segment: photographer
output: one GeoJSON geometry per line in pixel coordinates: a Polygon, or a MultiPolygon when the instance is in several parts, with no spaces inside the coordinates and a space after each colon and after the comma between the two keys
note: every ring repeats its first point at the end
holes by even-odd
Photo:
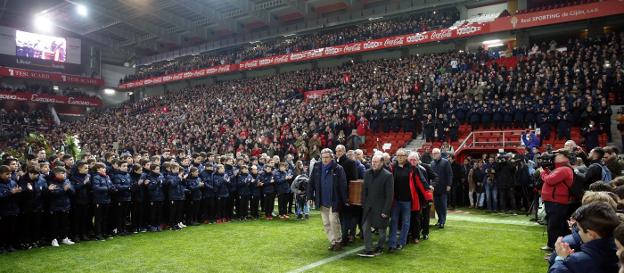
{"type": "Polygon", "coordinates": [[[547,224],[548,240],[547,245],[541,249],[551,252],[558,237],[566,235],[568,232],[567,220],[568,208],[570,200],[569,189],[573,184],[574,174],[570,164],[569,153],[562,151],[556,154],[554,161],[554,170],[541,167],[538,170],[543,184],[541,192],[542,199],[544,200],[547,217],[547,224]]]}
{"type": "Polygon", "coordinates": [[[497,197],[496,176],[495,163],[495,159],[490,156],[487,161],[483,166],[484,173],[483,180],[484,187],[487,205],[487,209],[490,211],[496,211],[497,209],[498,198],[497,197]]]}
{"type": "Polygon", "coordinates": [[[499,154],[497,157],[497,164],[495,165],[496,175],[495,174],[497,188],[499,192],[500,207],[501,211],[510,210],[515,210],[516,206],[514,190],[515,181],[514,172],[514,166],[510,163],[511,154],[499,154]]]}

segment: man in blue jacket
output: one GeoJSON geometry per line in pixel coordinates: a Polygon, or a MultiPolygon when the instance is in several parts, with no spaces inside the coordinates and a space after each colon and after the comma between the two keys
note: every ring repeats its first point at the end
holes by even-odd
{"type": "Polygon", "coordinates": [[[446,220],[447,210],[447,193],[450,191],[453,177],[451,166],[449,162],[445,159],[441,157],[441,151],[437,148],[433,148],[432,153],[433,161],[431,162],[431,166],[438,176],[437,184],[434,185],[434,204],[436,212],[438,216],[438,223],[435,225],[440,228],[444,228],[446,220]]]}
{"type": "Polygon", "coordinates": [[[251,175],[250,173],[251,179],[249,184],[250,192],[250,216],[255,219],[259,219],[259,207],[262,200],[262,186],[260,186],[258,165],[252,165],[251,168],[251,175]]]}
{"type": "Polygon", "coordinates": [[[199,176],[199,170],[196,166],[189,167],[189,172],[188,176],[184,180],[184,185],[189,192],[188,197],[186,203],[185,216],[186,214],[186,223],[190,225],[199,225],[199,215],[200,203],[202,199],[202,189],[204,188],[204,184],[199,176]]]}
{"type": "Polygon", "coordinates": [[[237,186],[238,198],[236,206],[237,208],[237,216],[240,220],[244,220],[248,218],[248,214],[249,202],[251,191],[250,185],[253,178],[249,173],[249,168],[245,165],[240,166],[240,171],[237,177],[237,186]]]}
{"type": "Polygon", "coordinates": [[[187,190],[182,182],[183,176],[180,166],[176,163],[172,163],[169,167],[169,172],[165,179],[165,184],[168,190],[169,212],[169,225],[170,229],[178,230],[187,226],[182,223],[183,217],[185,197],[185,192],[187,190]]]}
{"type": "Polygon", "coordinates": [[[345,173],[343,169],[333,158],[333,152],[326,148],[321,151],[321,162],[317,162],[313,168],[310,183],[307,192],[310,207],[314,199],[315,208],[321,210],[321,215],[325,232],[330,243],[329,250],[334,251],[338,251],[342,249],[342,239],[341,224],[339,218],[339,213],[344,206],[348,206],[347,187],[347,182],[345,173]]]}
{"type": "Polygon", "coordinates": [[[598,202],[585,205],[576,210],[572,217],[576,220],[579,235],[583,243],[580,248],[580,251],[573,251],[567,243],[562,242],[562,237],[559,237],[555,245],[557,256],[554,263],[549,269],[548,273],[564,273],[571,272],[594,273],[614,273],[618,272],[618,260],[613,234],[613,230],[619,225],[619,219],[615,211],[605,203],[598,202]]]}
{"type": "Polygon", "coordinates": [[[43,192],[47,190],[47,184],[45,178],[40,174],[40,170],[38,164],[28,167],[26,175],[22,176],[18,184],[22,191],[20,198],[20,214],[21,212],[19,227],[21,234],[20,239],[25,248],[36,247],[38,246],[38,241],[41,237],[42,231],[43,208],[44,202],[43,192]]]}

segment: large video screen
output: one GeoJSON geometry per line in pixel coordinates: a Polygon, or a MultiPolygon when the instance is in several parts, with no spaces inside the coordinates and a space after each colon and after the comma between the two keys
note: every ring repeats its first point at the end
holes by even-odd
{"type": "Polygon", "coordinates": [[[66,62],[67,50],[67,43],[65,38],[44,35],[16,30],[16,55],[20,57],[34,58],[35,59],[49,60],[57,62],[66,62]]]}

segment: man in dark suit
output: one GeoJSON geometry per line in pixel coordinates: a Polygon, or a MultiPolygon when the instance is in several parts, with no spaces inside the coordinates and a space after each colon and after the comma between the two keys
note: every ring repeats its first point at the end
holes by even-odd
{"type": "Polygon", "coordinates": [[[441,150],[435,147],[432,151],[433,162],[432,160],[431,164],[431,168],[435,171],[439,178],[438,183],[434,185],[434,201],[435,209],[437,213],[438,217],[438,221],[437,226],[443,229],[446,221],[447,207],[447,193],[450,191],[453,177],[452,169],[450,163],[445,159],[441,158],[441,150]]]}
{"type": "Polygon", "coordinates": [[[339,218],[339,212],[346,206],[348,206],[347,187],[347,181],[343,168],[333,160],[333,152],[326,148],[321,151],[321,162],[316,162],[313,168],[307,193],[310,207],[313,199],[317,209],[320,209],[323,224],[327,237],[331,244],[328,249],[332,251],[338,251],[342,249],[342,239],[341,224],[339,218]]]}
{"type": "Polygon", "coordinates": [[[394,183],[392,174],[383,168],[382,158],[380,154],[372,157],[372,168],[365,173],[364,178],[364,184],[362,194],[363,220],[363,232],[365,244],[365,249],[357,255],[363,257],[373,257],[382,253],[384,244],[386,237],[386,230],[388,223],[394,192],[394,183]],[[380,235],[376,248],[373,250],[372,241],[372,228],[376,228],[380,235]]]}
{"type": "MultiPolygon", "coordinates": [[[[353,219],[356,214],[356,210],[361,210],[361,207],[357,206],[357,208],[354,206],[348,206],[343,209],[340,213],[341,228],[342,236],[342,240],[343,246],[346,246],[348,243],[353,242],[356,234],[355,231],[356,224],[355,219],[353,219]]],[[[342,167],[346,175],[347,185],[352,181],[359,178],[357,167],[355,161],[348,158],[346,154],[346,150],[345,146],[341,145],[337,145],[335,150],[337,163],[342,167]]],[[[348,186],[347,188],[347,197],[348,195],[348,186]]]]}

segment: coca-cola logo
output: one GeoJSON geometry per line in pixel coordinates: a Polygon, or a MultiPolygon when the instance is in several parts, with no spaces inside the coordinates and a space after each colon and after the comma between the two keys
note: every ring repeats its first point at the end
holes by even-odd
{"type": "Polygon", "coordinates": [[[226,66],[222,66],[218,68],[218,72],[229,72],[230,70],[230,66],[228,65],[224,65],[226,66]]]}
{"type": "Polygon", "coordinates": [[[466,35],[480,31],[481,31],[481,26],[478,26],[471,25],[467,26],[461,27],[457,29],[457,34],[460,35],[466,35]]]}
{"type": "Polygon", "coordinates": [[[345,46],[344,49],[345,52],[356,52],[361,50],[361,43],[356,43],[354,44],[345,46]]]}
{"type": "Polygon", "coordinates": [[[342,48],[334,47],[328,47],[326,48],[325,49],[325,54],[328,55],[336,55],[341,53],[342,52],[342,48]]]}
{"type": "Polygon", "coordinates": [[[435,31],[431,34],[431,38],[435,40],[450,38],[452,37],[452,33],[450,30],[446,29],[444,30],[439,31],[435,31]]]}
{"type": "Polygon", "coordinates": [[[255,67],[259,64],[258,63],[257,61],[249,61],[251,62],[243,63],[242,66],[244,68],[250,68],[255,67]]]}
{"type": "Polygon", "coordinates": [[[143,83],[147,85],[152,83],[152,79],[146,79],[143,81],[145,82],[143,83]]]}
{"type": "Polygon", "coordinates": [[[282,56],[275,57],[274,60],[275,63],[283,63],[288,62],[289,58],[288,60],[288,55],[280,55],[282,56]]]}
{"type": "Polygon", "coordinates": [[[384,41],[384,45],[385,47],[389,47],[400,46],[404,44],[404,40],[403,37],[397,37],[395,38],[391,38],[387,39],[384,41]]]}
{"type": "Polygon", "coordinates": [[[193,73],[191,72],[186,72],[183,74],[183,78],[189,78],[193,76],[193,73]]]}
{"type": "Polygon", "coordinates": [[[369,42],[365,42],[363,46],[364,49],[372,49],[380,47],[384,43],[377,41],[367,41],[369,42]]]}
{"type": "Polygon", "coordinates": [[[206,74],[209,75],[216,73],[218,70],[217,68],[209,68],[206,70],[206,74]]]}
{"type": "Polygon", "coordinates": [[[158,77],[153,79],[153,83],[157,84],[158,83],[162,83],[163,79],[163,77],[158,77]]]}

